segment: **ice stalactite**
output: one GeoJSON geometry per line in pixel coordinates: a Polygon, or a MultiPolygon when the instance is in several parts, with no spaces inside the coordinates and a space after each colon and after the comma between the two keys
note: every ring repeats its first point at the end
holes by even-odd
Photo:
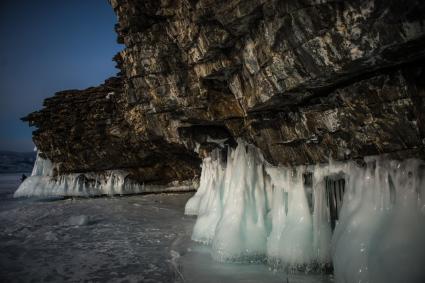
{"type": "Polygon", "coordinates": [[[157,192],[188,191],[192,189],[192,185],[171,186],[149,185],[139,184],[126,177],[130,174],[124,170],[110,170],[99,172],[73,173],[61,174],[55,174],[54,169],[56,166],[49,160],[43,158],[38,154],[31,176],[25,179],[14,194],[14,197],[28,197],[35,196],[39,197],[60,196],[82,196],[113,195],[136,194],[140,193],[157,192]]]}
{"type": "Polygon", "coordinates": [[[186,213],[199,215],[192,236],[193,240],[212,245],[212,256],[218,261],[233,261],[256,260],[266,258],[270,263],[297,268],[303,266],[308,270],[313,267],[325,266],[333,262],[336,282],[424,282],[425,276],[422,266],[425,260],[425,166],[423,161],[413,159],[394,161],[381,157],[365,157],[365,165],[361,166],[354,162],[321,164],[312,166],[284,167],[274,167],[266,163],[256,148],[239,140],[237,148],[228,150],[227,160],[220,160],[218,151],[204,160],[200,188],[193,198],[187,203],[186,213]]]}
{"type": "MultiPolygon", "coordinates": [[[[190,199],[186,205],[185,214],[198,215],[198,220],[194,228],[193,237],[197,241],[209,244],[215,232],[215,227],[220,217],[221,213],[220,196],[221,194],[219,190],[221,189],[223,184],[224,168],[217,154],[214,158],[205,158],[202,165],[202,173],[200,186],[195,196],[190,199]]],[[[218,154],[218,150],[214,152],[218,154]]]]}
{"type": "Polygon", "coordinates": [[[37,152],[37,155],[31,175],[32,176],[52,176],[53,174],[53,169],[54,169],[53,165],[51,161],[47,159],[41,158],[39,152],[37,152]]]}
{"type": "Polygon", "coordinates": [[[367,164],[366,168],[350,166],[348,188],[339,223],[336,227],[332,240],[332,252],[337,282],[425,282],[425,272],[423,268],[425,257],[425,168],[423,161],[412,159],[401,161],[392,161],[377,157],[364,159],[367,164]]]}
{"type": "MultiPolygon", "coordinates": [[[[198,215],[200,207],[201,207],[205,210],[208,206],[208,202],[213,196],[215,192],[216,188],[220,188],[222,176],[223,166],[217,156],[212,157],[208,157],[203,160],[202,166],[202,170],[200,180],[200,184],[196,194],[188,201],[185,207],[185,214],[190,215],[198,215]],[[205,202],[201,205],[201,201],[205,202]]],[[[213,153],[216,154],[217,150],[213,153]]]]}
{"type": "Polygon", "coordinates": [[[226,170],[220,188],[215,191],[222,192],[216,198],[221,200],[216,215],[217,223],[214,236],[212,239],[213,257],[220,261],[239,259],[262,256],[266,250],[267,232],[266,225],[267,213],[266,196],[264,192],[264,169],[262,157],[256,148],[241,142],[238,148],[234,151],[229,152],[226,170]]]}
{"type": "Polygon", "coordinates": [[[272,226],[269,236],[267,254],[273,261],[280,261],[293,266],[309,263],[313,261],[313,233],[312,218],[303,185],[303,173],[302,168],[297,168],[293,170],[287,169],[283,170],[280,168],[267,168],[266,172],[271,176],[273,186],[272,197],[273,202],[270,211],[272,226]]]}
{"type": "Polygon", "coordinates": [[[214,258],[220,261],[262,260],[267,255],[270,259],[296,265],[312,261],[313,253],[312,218],[303,186],[302,170],[285,169],[269,166],[258,150],[254,147],[239,139],[237,149],[228,151],[227,162],[211,157],[205,159],[201,179],[201,185],[197,193],[187,203],[186,212],[192,214],[197,210],[198,217],[191,239],[212,245],[214,258]]]}

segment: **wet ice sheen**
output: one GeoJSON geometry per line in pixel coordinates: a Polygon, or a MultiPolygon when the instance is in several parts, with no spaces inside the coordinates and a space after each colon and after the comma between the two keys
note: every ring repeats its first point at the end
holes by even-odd
{"type": "Polygon", "coordinates": [[[274,167],[266,163],[257,149],[239,139],[237,148],[228,152],[227,160],[221,160],[217,151],[203,161],[200,186],[196,194],[186,203],[185,214],[198,215],[192,236],[193,240],[211,245],[213,258],[219,261],[250,261],[265,258],[274,263],[297,268],[302,266],[308,269],[333,262],[336,282],[425,282],[425,271],[423,267],[425,260],[425,166],[422,161],[414,159],[395,161],[380,157],[365,158],[366,165],[362,167],[353,162],[340,163],[334,162],[325,165],[289,167],[274,167]],[[342,209],[334,233],[331,231],[329,210],[325,198],[325,179],[328,175],[345,178],[346,186],[342,209]],[[303,182],[302,174],[307,171],[313,172],[313,187],[314,211],[310,213],[303,182]]]}

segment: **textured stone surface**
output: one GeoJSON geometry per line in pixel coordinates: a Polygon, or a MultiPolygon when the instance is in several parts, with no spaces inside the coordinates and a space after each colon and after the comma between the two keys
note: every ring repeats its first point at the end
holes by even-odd
{"type": "Polygon", "coordinates": [[[58,164],[58,173],[81,172],[94,172],[111,169],[124,169],[130,172],[128,177],[139,182],[158,183],[167,183],[192,179],[199,170],[199,158],[193,153],[183,154],[184,148],[178,145],[173,147],[158,139],[153,134],[145,137],[138,136],[124,118],[125,105],[123,104],[121,95],[122,81],[118,78],[110,78],[101,86],[80,91],[76,90],[70,90],[57,93],[54,97],[45,100],[44,104],[45,108],[23,118],[40,129],[33,133],[33,138],[38,148],[44,155],[58,164]]]}
{"type": "Polygon", "coordinates": [[[135,178],[142,182],[165,182],[190,179],[199,175],[200,158],[217,145],[217,141],[226,139],[227,144],[234,145],[237,138],[242,137],[260,148],[269,162],[276,164],[307,164],[325,162],[330,158],[341,160],[384,153],[402,157],[413,156],[424,158],[425,118],[424,114],[425,2],[412,0],[323,1],[311,0],[233,0],[223,1],[201,0],[197,1],[183,0],[167,1],[109,0],[119,20],[116,26],[118,38],[127,47],[114,57],[121,71],[117,78],[108,80],[104,85],[82,91],[65,91],[46,101],[44,109],[24,118],[39,129],[34,134],[34,141],[47,157],[60,164],[64,172],[105,170],[125,168],[134,172],[135,178]]]}

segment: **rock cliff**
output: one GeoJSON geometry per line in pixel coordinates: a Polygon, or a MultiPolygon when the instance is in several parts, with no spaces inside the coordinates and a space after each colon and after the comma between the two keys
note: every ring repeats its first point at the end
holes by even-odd
{"type": "Polygon", "coordinates": [[[269,163],[285,165],[313,164],[335,160],[357,159],[367,155],[386,154],[402,158],[413,156],[424,159],[425,127],[425,2],[420,0],[367,0],[363,1],[313,0],[161,0],[109,0],[119,20],[116,26],[118,41],[126,46],[114,59],[121,70],[117,77],[109,79],[102,85],[84,90],[63,91],[46,100],[43,109],[22,118],[38,128],[34,133],[34,141],[43,155],[58,165],[56,173],[93,172],[116,169],[128,171],[132,179],[141,183],[167,184],[173,181],[191,180],[199,176],[201,158],[217,147],[234,146],[237,138],[242,138],[260,149],[269,163]]]}

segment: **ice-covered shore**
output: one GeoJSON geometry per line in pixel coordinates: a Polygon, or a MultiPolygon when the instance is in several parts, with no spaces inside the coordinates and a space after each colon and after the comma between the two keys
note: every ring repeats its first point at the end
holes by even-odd
{"type": "MultiPolygon", "coordinates": [[[[314,271],[326,269],[333,263],[336,282],[405,282],[420,283],[425,282],[425,273],[422,267],[425,260],[425,163],[418,159],[409,159],[402,161],[391,160],[383,156],[365,158],[363,166],[351,161],[308,166],[286,167],[274,167],[267,163],[257,148],[239,139],[237,149],[229,149],[227,157],[223,159],[220,151],[214,151],[211,156],[204,159],[199,189],[186,203],[185,214],[197,216],[191,239],[207,245],[207,255],[211,254],[216,261],[226,263],[220,266],[233,266],[228,262],[255,263],[261,275],[266,266],[259,264],[267,261],[271,268],[280,267],[293,270],[314,271]]],[[[75,196],[108,195],[147,192],[146,188],[125,181],[125,172],[115,171],[107,172],[102,175],[72,174],[54,176],[52,164],[47,160],[38,158],[31,176],[15,191],[15,196],[75,196]]],[[[187,225],[168,255],[168,260],[179,278],[198,278],[208,277],[209,271],[194,263],[195,269],[184,269],[180,264],[185,261],[188,266],[194,265],[188,258],[201,262],[206,259],[199,255],[199,247],[193,255],[184,248],[191,229],[187,225]],[[198,268],[205,270],[195,277],[193,271],[198,268]]],[[[90,214],[71,215],[59,220],[65,223],[62,227],[87,227],[96,222],[90,214]]],[[[164,208],[155,206],[158,214],[152,217],[160,222],[159,226],[167,223],[173,226],[179,223],[180,219],[160,220],[164,208]]],[[[160,202],[179,202],[173,211],[183,210],[183,203],[177,201],[182,198],[173,195],[160,198],[160,202]]],[[[128,208],[112,203],[117,215],[110,216],[125,220],[128,208]]],[[[47,234],[46,240],[57,239],[56,235],[47,234]]],[[[208,266],[221,263],[208,262],[208,266]]],[[[269,281],[276,279],[272,273],[269,281]]],[[[243,269],[243,265],[231,270],[243,269]]],[[[153,203],[147,203],[148,210],[153,203]]],[[[41,215],[50,213],[38,211],[41,215]]],[[[126,225],[136,226],[135,222],[126,225]]],[[[15,216],[19,221],[19,212],[15,216]]],[[[181,217],[187,221],[193,219],[181,217]]],[[[40,218],[34,213],[33,218],[40,218]]],[[[306,282],[312,277],[305,277],[306,282]]]]}
{"type": "MultiPolygon", "coordinates": [[[[195,219],[183,214],[185,204],[193,193],[177,194],[138,195],[122,197],[115,197],[44,200],[29,198],[0,198],[0,282],[27,282],[32,280],[38,282],[79,282],[83,281],[100,282],[259,282],[286,282],[287,275],[283,271],[271,272],[265,264],[237,264],[220,263],[213,261],[210,255],[210,248],[191,242],[190,237],[195,219]]],[[[322,282],[331,282],[329,276],[291,275],[288,281],[305,283],[322,282]]],[[[7,189],[7,195],[13,193],[14,187],[7,189]]],[[[16,175],[14,179],[18,180],[20,176],[16,175]]]]}
{"type": "Polygon", "coordinates": [[[100,172],[71,173],[54,175],[55,165],[49,159],[43,159],[38,153],[31,176],[24,181],[15,192],[14,197],[30,197],[67,196],[80,196],[119,195],[134,194],[156,192],[181,192],[194,190],[197,186],[197,182],[187,182],[178,184],[160,185],[147,185],[134,182],[126,176],[130,174],[124,170],[109,170],[100,172]]]}

